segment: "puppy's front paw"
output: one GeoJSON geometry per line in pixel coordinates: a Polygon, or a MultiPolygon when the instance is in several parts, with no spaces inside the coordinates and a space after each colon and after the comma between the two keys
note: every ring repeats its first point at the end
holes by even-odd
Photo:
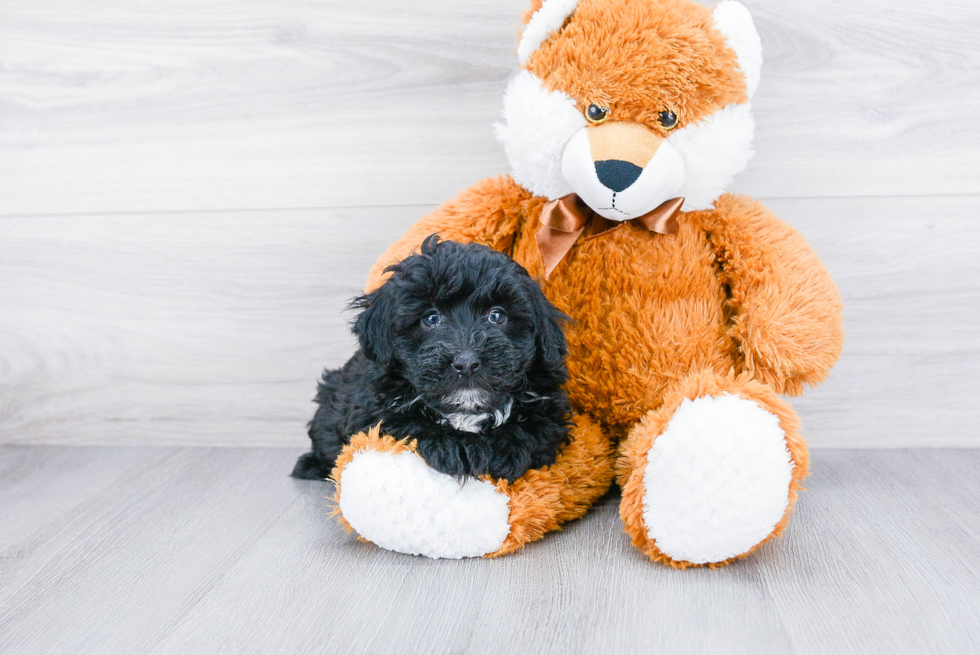
{"type": "Polygon", "coordinates": [[[365,434],[356,435],[339,457],[332,476],[337,484],[335,499],[343,520],[363,538],[389,550],[434,558],[457,558],[483,556],[499,550],[511,532],[509,498],[490,482],[471,478],[461,481],[432,469],[415,451],[414,443],[400,442],[389,436],[381,437],[377,426],[365,434]]]}

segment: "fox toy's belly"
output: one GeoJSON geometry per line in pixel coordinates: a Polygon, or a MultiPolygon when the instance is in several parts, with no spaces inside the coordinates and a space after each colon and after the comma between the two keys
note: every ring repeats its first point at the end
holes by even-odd
{"type": "MultiPolygon", "coordinates": [[[[677,235],[660,235],[626,223],[597,235],[583,234],[543,285],[547,297],[573,319],[566,329],[569,348],[568,364],[570,379],[567,388],[574,408],[599,420],[612,438],[618,439],[647,412],[658,407],[666,389],[692,371],[708,368],[725,374],[734,365],[735,348],[726,333],[726,295],[707,236],[693,222],[682,221],[677,235]]],[[[529,229],[515,245],[515,257],[531,259],[533,251],[529,229]]]]}

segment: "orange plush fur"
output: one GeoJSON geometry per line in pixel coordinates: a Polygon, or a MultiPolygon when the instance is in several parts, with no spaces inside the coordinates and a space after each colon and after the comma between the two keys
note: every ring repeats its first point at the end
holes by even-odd
{"type": "Polygon", "coordinates": [[[657,0],[643,3],[632,0],[604,0],[600,2],[582,2],[576,10],[576,21],[565,28],[559,38],[552,38],[533,54],[526,68],[542,79],[548,88],[565,92],[582,108],[594,102],[606,107],[617,120],[629,120],[666,134],[657,121],[657,113],[668,108],[679,116],[678,128],[703,118],[718,108],[746,100],[746,83],[738,71],[734,53],[727,48],[723,35],[711,29],[712,15],[706,8],[686,0],[657,0]]]}
{"type": "MultiPolygon", "coordinates": [[[[815,253],[794,230],[777,219],[757,201],[727,194],[718,200],[715,210],[682,214],[678,235],[663,236],[626,222],[595,236],[586,232],[542,285],[548,298],[573,319],[566,332],[569,343],[569,395],[576,410],[594,418],[611,439],[618,441],[646,413],[661,406],[665,391],[694,371],[746,372],[780,392],[799,395],[807,384],[820,383],[836,359],[843,340],[838,293],[815,253]]],[[[478,242],[507,252],[535,276],[543,277],[543,263],[535,240],[543,201],[507,178],[483,181],[412,226],[374,265],[367,288],[380,284],[385,266],[410,254],[428,234],[439,233],[443,238],[478,242]]]]}
{"type": "MultiPolygon", "coordinates": [[[[725,194],[716,200],[713,209],[680,214],[678,233],[664,236],[627,222],[595,235],[589,227],[546,280],[536,237],[544,198],[535,196],[507,176],[481,181],[415,224],[374,264],[366,289],[380,285],[386,266],[407,256],[431,233],[453,240],[478,242],[507,253],[541,279],[547,297],[572,318],[567,328],[569,381],[567,390],[577,417],[574,440],[557,464],[545,471],[533,471],[515,484],[496,483],[511,499],[511,535],[496,555],[507,553],[580,515],[611,484],[614,469],[623,493],[621,516],[636,547],[653,559],[682,568],[693,564],[665,556],[649,539],[643,521],[643,476],[648,452],[684,398],[731,393],[753,400],[780,420],[794,468],[786,513],[767,540],[783,532],[807,469],[807,450],[794,413],[778,394],[797,394],[826,377],[842,346],[841,308],[837,290],[819,260],[801,236],[753,199],[725,194]]],[[[666,136],[656,117],[666,108],[678,114],[680,127],[695,122],[729,104],[746,101],[746,82],[723,35],[712,27],[712,12],[687,0],[581,0],[573,20],[536,50],[525,65],[551,90],[564,91],[582,109],[593,101],[609,108],[611,120],[630,120],[666,136]]],[[[527,17],[541,6],[536,0],[527,17]]]]}

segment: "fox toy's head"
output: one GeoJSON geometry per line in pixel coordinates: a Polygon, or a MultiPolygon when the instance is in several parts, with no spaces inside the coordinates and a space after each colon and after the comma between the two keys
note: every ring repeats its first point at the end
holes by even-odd
{"type": "Polygon", "coordinates": [[[533,0],[517,51],[522,67],[505,92],[503,119],[495,128],[510,161],[514,179],[534,194],[552,199],[575,193],[599,215],[618,222],[644,215],[671,198],[685,197],[684,212],[710,208],[752,156],[753,123],[749,101],[758,84],[762,60],[761,43],[748,11],[738,2],[726,0],[711,11],[691,0],[533,0]]]}

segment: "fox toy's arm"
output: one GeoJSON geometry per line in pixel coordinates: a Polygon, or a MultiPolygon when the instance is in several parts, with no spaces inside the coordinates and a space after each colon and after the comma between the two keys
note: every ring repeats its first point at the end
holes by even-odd
{"type": "Polygon", "coordinates": [[[426,237],[436,232],[442,239],[480,243],[499,251],[507,251],[510,247],[521,220],[533,195],[508,177],[485,179],[469,188],[431,213],[423,217],[408,229],[405,234],[392,244],[371,268],[366,286],[367,293],[380,286],[385,277],[385,268],[404,259],[419,247],[426,237]]]}
{"type": "Polygon", "coordinates": [[[742,368],[782,393],[797,395],[802,393],[804,385],[813,385],[825,378],[840,353],[843,341],[842,306],[838,291],[821,261],[799,233],[778,219],[760,203],[745,197],[723,196],[717,203],[712,225],[707,226],[719,261],[721,274],[730,289],[731,335],[740,350],[742,368]]]}

